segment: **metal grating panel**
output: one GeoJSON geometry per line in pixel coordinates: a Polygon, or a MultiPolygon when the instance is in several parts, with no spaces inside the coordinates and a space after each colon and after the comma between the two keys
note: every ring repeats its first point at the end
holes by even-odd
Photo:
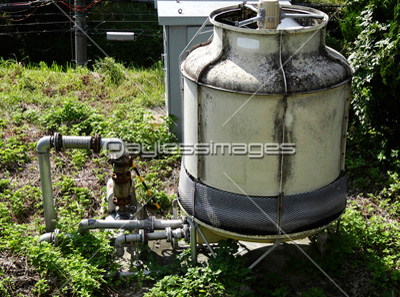
{"type": "Polygon", "coordinates": [[[293,232],[302,231],[319,227],[328,223],[335,219],[344,211],[346,204],[346,178],[344,176],[339,178],[331,184],[312,192],[286,196],[283,197],[283,204],[282,227],[285,232],[293,232]]]}
{"type": "MultiPolygon", "coordinates": [[[[186,212],[203,222],[217,228],[248,235],[270,235],[277,234],[278,212],[278,197],[257,197],[241,195],[216,189],[195,181],[187,174],[184,166],[182,166],[179,185],[179,199],[186,212]]],[[[282,200],[282,228],[284,232],[289,233],[305,231],[325,225],[338,217],[345,210],[346,200],[346,180],[344,176],[327,186],[312,192],[286,196],[282,200]]]]}

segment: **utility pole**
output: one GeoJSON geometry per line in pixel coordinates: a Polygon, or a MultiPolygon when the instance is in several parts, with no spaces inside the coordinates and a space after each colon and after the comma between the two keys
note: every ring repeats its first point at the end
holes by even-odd
{"type": "MultiPolygon", "coordinates": [[[[87,42],[85,34],[81,30],[86,31],[86,11],[84,10],[81,11],[75,10],[75,58],[77,66],[85,66],[87,63],[87,42]]],[[[83,8],[85,7],[85,0],[75,0],[74,3],[76,9],[83,8]]]]}

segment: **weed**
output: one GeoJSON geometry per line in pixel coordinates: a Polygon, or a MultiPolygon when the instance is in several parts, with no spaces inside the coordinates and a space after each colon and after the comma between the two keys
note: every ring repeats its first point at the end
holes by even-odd
{"type": "Polygon", "coordinates": [[[326,296],[323,291],[315,287],[313,287],[308,290],[302,293],[302,297],[324,297],[326,296]]]}
{"type": "Polygon", "coordinates": [[[5,190],[8,189],[10,182],[10,180],[6,179],[1,179],[0,182],[0,193],[4,193],[5,190]]]}
{"type": "Polygon", "coordinates": [[[8,196],[9,205],[12,212],[12,216],[18,221],[22,221],[26,218],[34,213],[34,212],[43,213],[41,207],[42,206],[41,201],[41,192],[39,188],[27,185],[15,191],[11,196],[9,191],[8,196]]]}
{"type": "Polygon", "coordinates": [[[110,58],[106,57],[107,58],[97,60],[94,65],[94,70],[101,74],[102,74],[106,75],[107,79],[105,80],[114,85],[119,85],[124,80],[126,76],[125,71],[126,71],[123,65],[115,62],[114,58],[110,58]]]}
{"type": "Polygon", "coordinates": [[[3,277],[3,276],[5,273],[6,272],[2,269],[0,269],[0,295],[6,297],[11,297],[10,293],[9,295],[10,287],[14,286],[13,285],[11,279],[8,277],[3,277]]]}
{"type": "Polygon", "coordinates": [[[7,169],[20,169],[20,166],[30,160],[27,153],[28,149],[26,145],[22,142],[21,138],[22,134],[18,136],[14,136],[7,139],[0,139],[0,166],[4,166],[7,169]]]}

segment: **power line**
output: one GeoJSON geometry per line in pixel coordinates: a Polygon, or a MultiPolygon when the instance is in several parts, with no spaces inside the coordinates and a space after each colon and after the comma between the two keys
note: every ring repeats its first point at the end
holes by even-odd
{"type": "MultiPolygon", "coordinates": [[[[6,11],[10,14],[14,14],[11,18],[0,15],[0,17],[9,21],[16,22],[22,21],[30,17],[41,7],[52,3],[56,4],[57,1],[47,1],[35,0],[37,1],[26,2],[10,3],[0,4],[0,11],[6,11]],[[24,11],[27,11],[31,8],[35,8],[29,14],[25,15],[18,15],[13,13],[20,13],[24,11]],[[15,12],[7,11],[20,7],[24,7],[25,5],[26,9],[15,12]],[[16,19],[12,17],[20,17],[20,19],[16,19]]],[[[74,11],[87,11],[91,7],[99,3],[104,0],[96,0],[84,7],[76,6],[75,5],[71,6],[70,4],[59,0],[58,2],[64,5],[70,9],[74,11]]],[[[147,13],[143,14],[138,13],[132,14],[126,14],[122,13],[118,14],[108,13],[90,13],[94,15],[108,16],[106,15],[121,16],[156,16],[156,14],[151,14],[147,13]]],[[[119,0],[115,1],[112,2],[120,2],[143,3],[152,3],[154,0],[137,0],[129,1],[119,0]]],[[[52,13],[45,13],[44,15],[53,15],[52,13]]],[[[62,15],[59,13],[55,14],[54,15],[62,15]]]]}
{"type": "MultiPolygon", "coordinates": [[[[35,17],[50,16],[64,16],[63,14],[59,13],[35,13],[31,15],[33,16],[31,17],[33,17],[37,16],[35,17]]],[[[12,15],[15,17],[24,17],[27,15],[25,14],[22,14],[18,15],[12,15]]]]}
{"type": "MultiPolygon", "coordinates": [[[[160,30],[150,29],[137,29],[139,30],[135,30],[135,32],[159,32],[161,33],[162,32],[161,28],[160,30]]],[[[115,28],[111,28],[107,29],[98,29],[95,31],[102,31],[106,32],[109,31],[116,30],[115,28]]],[[[124,31],[128,32],[132,30],[133,29],[119,29],[117,30],[123,32],[124,31]]],[[[93,34],[91,31],[90,34],[93,34]]]]}
{"type": "Polygon", "coordinates": [[[109,20],[111,21],[106,20],[108,21],[87,21],[87,23],[158,23],[158,21],[143,21],[139,20],[125,21],[115,21],[109,20]]]}
{"type": "Polygon", "coordinates": [[[0,25],[0,27],[4,27],[21,26],[33,26],[38,25],[36,26],[45,25],[50,25],[54,24],[58,25],[63,24],[68,24],[71,22],[67,21],[64,21],[60,22],[52,22],[34,23],[22,23],[12,24],[0,25]]]}
{"type": "Polygon", "coordinates": [[[109,16],[157,16],[157,14],[156,12],[152,13],[148,13],[148,11],[144,11],[144,13],[139,12],[141,11],[136,11],[138,12],[133,14],[131,13],[112,13],[92,12],[88,12],[88,15],[92,15],[109,16]]]}
{"type": "Polygon", "coordinates": [[[69,30],[43,30],[41,31],[30,31],[20,32],[16,32],[0,33],[0,36],[7,36],[18,35],[35,34],[52,33],[62,33],[69,32],[69,30]]]}
{"type": "Polygon", "coordinates": [[[8,18],[0,15],[1,18],[11,21],[16,22],[22,21],[30,17],[37,9],[41,7],[49,4],[51,2],[49,1],[45,1],[47,2],[43,2],[35,7],[33,11],[24,17],[20,19],[18,19],[8,18]]]}

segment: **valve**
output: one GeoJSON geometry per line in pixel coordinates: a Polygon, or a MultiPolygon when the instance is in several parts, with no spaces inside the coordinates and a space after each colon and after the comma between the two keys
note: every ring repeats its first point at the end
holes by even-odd
{"type": "Polygon", "coordinates": [[[134,187],[131,176],[130,168],[132,160],[129,156],[125,155],[117,159],[112,161],[113,165],[113,172],[112,177],[113,183],[112,187],[114,196],[113,197],[113,203],[116,207],[117,215],[116,217],[122,219],[129,219],[131,212],[137,209],[134,187]]]}

